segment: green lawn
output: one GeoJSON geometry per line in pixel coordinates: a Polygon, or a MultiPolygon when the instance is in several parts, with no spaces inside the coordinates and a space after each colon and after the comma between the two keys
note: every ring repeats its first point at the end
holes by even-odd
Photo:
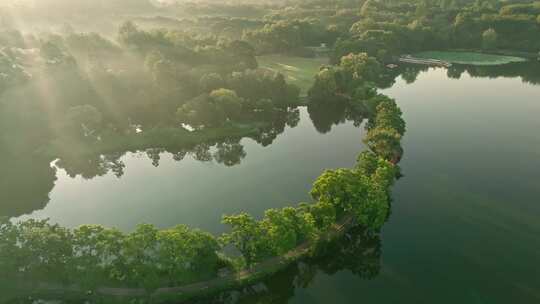
{"type": "Polygon", "coordinates": [[[446,61],[452,63],[458,64],[473,65],[499,65],[516,62],[522,62],[527,60],[519,57],[510,56],[496,55],[479,53],[471,52],[455,52],[447,51],[449,52],[437,51],[430,51],[428,52],[423,52],[414,54],[415,57],[427,59],[436,59],[446,61]]]}
{"type": "Polygon", "coordinates": [[[310,58],[296,57],[281,55],[266,55],[257,57],[257,59],[261,68],[265,68],[273,71],[280,72],[286,76],[288,81],[289,82],[300,87],[303,95],[307,94],[308,89],[312,86],[315,76],[318,72],[321,65],[328,64],[328,58],[310,58]]]}

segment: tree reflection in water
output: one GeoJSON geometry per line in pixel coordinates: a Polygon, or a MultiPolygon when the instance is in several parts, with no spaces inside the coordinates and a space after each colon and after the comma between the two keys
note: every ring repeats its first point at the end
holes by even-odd
{"type": "Polygon", "coordinates": [[[49,162],[45,159],[34,157],[21,158],[17,155],[0,154],[1,171],[0,184],[0,217],[17,217],[45,207],[50,200],[49,194],[54,187],[56,179],[56,169],[50,166],[49,162]]]}
{"type": "MultiPolygon", "coordinates": [[[[73,154],[60,156],[52,167],[50,158],[38,156],[37,152],[29,152],[25,145],[18,146],[14,145],[7,147],[0,147],[0,159],[2,170],[0,174],[0,216],[17,217],[44,208],[49,201],[49,194],[54,187],[56,179],[56,169],[62,169],[72,178],[79,176],[85,179],[90,179],[112,173],[118,178],[122,177],[126,166],[122,160],[126,153],[139,151],[126,150],[104,154],[73,154]]],[[[164,142],[163,146],[142,151],[150,160],[155,167],[159,166],[163,153],[169,153],[175,161],[183,161],[187,155],[198,161],[214,161],[227,167],[239,165],[247,155],[240,138],[231,137],[219,141],[202,143],[192,147],[178,147],[173,143],[164,142]]],[[[520,77],[523,82],[536,85],[540,84],[540,62],[531,61],[497,66],[470,66],[454,65],[446,71],[448,78],[459,79],[466,72],[472,77],[486,77],[490,78],[503,77],[511,78],[520,77]]],[[[356,126],[360,126],[364,118],[361,109],[356,109],[344,103],[330,101],[327,106],[309,106],[307,110],[315,128],[319,133],[329,133],[332,127],[352,120],[356,126]]],[[[300,120],[299,109],[289,109],[253,117],[253,121],[263,121],[267,123],[248,137],[265,147],[272,144],[279,135],[283,133],[286,127],[296,128],[300,120]]],[[[421,73],[430,69],[428,66],[401,64],[398,68],[390,69],[378,85],[382,87],[390,87],[400,75],[408,84],[414,82],[421,73]]]]}
{"type": "MultiPolygon", "coordinates": [[[[189,156],[198,161],[205,162],[214,161],[227,167],[239,165],[247,154],[241,142],[242,138],[230,137],[219,141],[205,142],[189,147],[176,147],[174,143],[163,142],[163,146],[169,148],[154,148],[141,151],[132,151],[128,148],[124,151],[104,154],[92,154],[80,149],[74,149],[74,153],[64,155],[53,162],[48,157],[40,157],[35,153],[28,154],[21,151],[0,151],[0,160],[2,167],[0,182],[0,217],[17,217],[44,208],[49,202],[49,194],[54,187],[57,169],[64,170],[69,177],[74,178],[79,177],[88,180],[111,173],[118,178],[123,177],[126,166],[122,158],[129,152],[138,153],[147,157],[155,168],[159,166],[163,154],[167,153],[172,155],[172,159],[179,162],[189,156]]],[[[297,126],[300,120],[299,109],[291,109],[274,113],[269,117],[258,117],[263,121],[269,122],[250,137],[263,146],[271,145],[279,135],[283,133],[287,126],[292,128],[297,126]]]]}
{"type": "Polygon", "coordinates": [[[226,292],[210,298],[200,300],[193,303],[200,304],[204,303],[227,304],[262,303],[283,304],[288,303],[294,296],[297,289],[303,289],[310,286],[319,274],[331,275],[343,271],[348,271],[362,279],[369,280],[378,276],[381,268],[381,242],[379,234],[369,233],[362,227],[355,227],[339,239],[327,244],[325,248],[321,248],[317,258],[309,259],[293,264],[285,270],[270,277],[262,282],[238,291],[226,292]]]}
{"type": "Polygon", "coordinates": [[[356,127],[360,126],[364,119],[365,115],[363,109],[356,109],[344,102],[338,101],[334,103],[327,103],[323,105],[308,105],[308,112],[315,128],[319,133],[324,134],[329,133],[332,129],[332,127],[342,124],[348,121],[352,121],[356,127]]]}

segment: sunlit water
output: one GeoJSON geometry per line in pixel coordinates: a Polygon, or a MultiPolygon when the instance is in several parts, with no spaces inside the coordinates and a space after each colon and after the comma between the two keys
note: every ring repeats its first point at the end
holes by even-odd
{"type": "MultiPolygon", "coordinates": [[[[297,287],[285,282],[276,295],[276,303],[540,303],[540,87],[524,83],[518,78],[473,78],[465,73],[459,80],[447,78],[445,69],[432,69],[420,74],[416,82],[408,84],[401,79],[383,93],[396,98],[403,111],[408,128],[404,143],[405,155],[401,165],[405,176],[395,186],[392,216],[382,232],[382,270],[374,280],[363,280],[346,270],[330,275],[319,272],[307,287],[297,287]]],[[[308,192],[314,179],[326,168],[350,167],[361,149],[362,129],[346,122],[324,135],[316,131],[304,109],[297,128],[288,128],[271,146],[263,147],[248,139],[241,140],[247,154],[240,164],[229,168],[215,162],[203,163],[189,157],[176,163],[169,154],[163,154],[159,167],[154,167],[149,159],[136,154],[123,156],[126,167],[124,176],[119,179],[111,174],[89,180],[68,177],[63,170],[58,170],[56,184],[50,195],[51,200],[43,210],[34,211],[29,217],[44,218],[71,227],[86,223],[98,223],[130,231],[137,223],[144,222],[166,227],[181,223],[218,233],[225,228],[219,223],[222,214],[246,211],[260,216],[266,208],[285,206],[309,199],[308,192]]]]}
{"type": "Polygon", "coordinates": [[[70,227],[90,223],[119,228],[126,231],[132,230],[138,223],[150,223],[163,228],[183,224],[215,233],[223,232],[225,228],[221,223],[222,215],[245,211],[260,217],[267,208],[283,207],[310,200],[309,191],[314,180],[327,168],[350,167],[355,163],[357,155],[362,148],[363,128],[355,128],[351,122],[334,127],[331,133],[323,135],[317,132],[309,118],[306,110],[302,108],[300,124],[294,128],[287,128],[271,146],[263,147],[249,138],[241,141],[247,155],[238,166],[227,167],[214,161],[208,162],[197,161],[188,155],[184,160],[176,162],[169,153],[162,153],[159,167],[154,167],[146,154],[129,153],[122,158],[126,166],[123,177],[117,178],[113,173],[87,180],[81,177],[70,178],[63,169],[58,169],[56,185],[50,194],[50,201],[44,209],[33,212],[29,217],[36,218],[49,218],[53,222],[70,227]]]}

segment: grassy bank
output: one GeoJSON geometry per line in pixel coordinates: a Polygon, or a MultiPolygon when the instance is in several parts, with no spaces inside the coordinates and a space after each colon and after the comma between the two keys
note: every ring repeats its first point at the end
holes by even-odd
{"type": "Polygon", "coordinates": [[[284,74],[287,78],[287,82],[294,84],[301,88],[301,94],[306,95],[308,90],[313,85],[315,75],[318,73],[320,66],[329,63],[329,59],[320,57],[312,58],[295,57],[283,55],[267,55],[257,57],[260,67],[266,69],[284,74]]]}
{"type": "Polygon", "coordinates": [[[428,52],[423,52],[415,54],[414,53],[414,57],[425,59],[435,59],[444,61],[456,64],[471,65],[479,65],[483,66],[492,65],[499,65],[511,63],[520,62],[526,61],[526,59],[520,57],[501,55],[488,54],[482,53],[472,52],[450,51],[430,51],[428,52]]]}

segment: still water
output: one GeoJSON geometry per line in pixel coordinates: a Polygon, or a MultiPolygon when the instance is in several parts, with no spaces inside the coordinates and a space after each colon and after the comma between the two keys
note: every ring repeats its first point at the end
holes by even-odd
{"type": "MultiPolygon", "coordinates": [[[[309,265],[298,265],[270,280],[255,293],[242,299],[244,303],[540,303],[540,85],[538,66],[515,65],[490,69],[462,71],[439,69],[405,71],[385,93],[398,101],[407,122],[407,133],[403,143],[405,152],[401,165],[404,176],[395,186],[392,215],[375,245],[338,260],[332,258],[309,265]],[[348,266],[351,259],[359,263],[369,258],[370,272],[348,266]]],[[[306,109],[301,109],[299,126],[286,129],[271,145],[264,147],[247,138],[241,141],[245,154],[238,165],[228,167],[215,161],[201,162],[189,155],[179,162],[170,154],[162,152],[157,168],[144,154],[128,153],[121,158],[126,167],[120,179],[112,173],[90,179],[71,177],[62,169],[56,169],[56,179],[46,206],[21,217],[44,218],[71,227],[86,223],[96,223],[131,231],[137,223],[144,222],[166,227],[181,223],[218,233],[225,228],[219,224],[222,214],[244,211],[259,215],[267,208],[284,206],[309,199],[308,192],[314,179],[326,168],[351,167],[362,148],[363,127],[355,127],[351,121],[335,125],[326,133],[319,132],[306,109]]]]}
{"type": "Polygon", "coordinates": [[[139,223],[150,223],[163,228],[170,227],[181,223],[215,233],[222,233],[226,227],[220,224],[222,215],[245,211],[260,217],[267,208],[283,207],[309,201],[309,191],[314,180],[327,168],[350,167],[355,164],[357,155],[363,148],[362,141],[363,131],[349,122],[332,128],[332,132],[321,134],[315,128],[306,109],[300,109],[300,123],[294,128],[288,127],[271,145],[264,147],[251,139],[243,139],[240,143],[245,154],[238,164],[228,167],[213,160],[199,161],[189,154],[181,161],[174,160],[172,154],[164,152],[160,154],[159,164],[153,164],[145,153],[128,153],[120,158],[125,167],[122,177],[118,178],[111,171],[103,176],[86,179],[79,175],[72,179],[64,169],[56,168],[56,183],[50,194],[50,201],[44,209],[35,211],[20,218],[49,218],[53,222],[69,227],[90,223],[98,224],[130,231],[139,223]]]}
{"type": "Polygon", "coordinates": [[[408,84],[401,78],[384,93],[396,99],[403,110],[408,129],[404,143],[405,156],[401,163],[404,175],[395,188],[392,215],[381,236],[382,244],[381,268],[378,276],[371,280],[363,280],[345,270],[332,275],[318,274],[308,288],[297,288],[289,303],[540,303],[540,86],[525,83],[519,78],[474,78],[464,73],[459,80],[448,78],[445,69],[432,69],[420,74],[414,83],[408,84]]]}

